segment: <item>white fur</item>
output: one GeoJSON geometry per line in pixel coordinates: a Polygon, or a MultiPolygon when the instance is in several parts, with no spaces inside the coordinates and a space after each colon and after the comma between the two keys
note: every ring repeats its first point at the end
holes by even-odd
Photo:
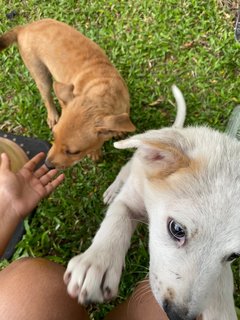
{"type": "MultiPolygon", "coordinates": [[[[104,194],[104,201],[110,204],[106,215],[89,249],[84,253],[75,257],[70,261],[64,278],[70,295],[78,298],[80,303],[99,302],[116,296],[126,253],[130,245],[130,239],[137,225],[136,220],[149,220],[150,280],[152,290],[159,304],[164,306],[170,320],[194,320],[201,314],[204,320],[237,320],[233,297],[233,282],[230,264],[227,259],[232,253],[240,253],[240,170],[239,162],[240,143],[226,135],[205,127],[190,127],[188,128],[167,128],[159,130],[152,130],[115,143],[117,148],[138,148],[133,157],[123,168],[113,183],[104,194]],[[170,218],[185,226],[187,234],[185,245],[179,245],[169,234],[167,226],[170,218]],[[166,308],[166,297],[169,303],[166,308]]],[[[178,104],[179,91],[175,96],[178,104]]],[[[183,120],[178,120],[178,124],[183,124],[183,120]]]]}
{"type": "Polygon", "coordinates": [[[172,91],[175,99],[177,102],[177,113],[175,121],[173,125],[173,127],[178,128],[182,128],[184,124],[186,116],[186,107],[185,100],[181,92],[177,86],[175,85],[172,86],[172,91]]]}

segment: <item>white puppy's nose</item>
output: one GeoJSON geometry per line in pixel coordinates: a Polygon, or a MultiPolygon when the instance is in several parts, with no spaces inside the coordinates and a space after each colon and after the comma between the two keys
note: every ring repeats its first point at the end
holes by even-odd
{"type": "Polygon", "coordinates": [[[165,299],[162,306],[169,319],[170,320],[197,320],[197,316],[190,316],[192,317],[187,316],[188,312],[188,310],[187,309],[183,307],[179,307],[174,304],[167,299],[165,299]]]}

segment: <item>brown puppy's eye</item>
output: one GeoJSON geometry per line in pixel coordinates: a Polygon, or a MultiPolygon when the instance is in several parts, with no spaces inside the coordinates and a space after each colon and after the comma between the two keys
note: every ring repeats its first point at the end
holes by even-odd
{"type": "Polygon", "coordinates": [[[77,155],[81,153],[81,151],[77,150],[79,151],[75,151],[65,150],[65,154],[70,155],[77,155]]]}
{"type": "Polygon", "coordinates": [[[227,261],[231,261],[230,262],[240,257],[240,254],[238,253],[234,253],[228,257],[227,260],[227,261]]]}

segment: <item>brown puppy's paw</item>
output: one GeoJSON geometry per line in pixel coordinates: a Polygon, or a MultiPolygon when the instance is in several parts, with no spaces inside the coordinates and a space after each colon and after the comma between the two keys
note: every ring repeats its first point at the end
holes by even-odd
{"type": "Polygon", "coordinates": [[[127,133],[125,132],[118,132],[116,136],[116,137],[120,138],[124,138],[122,137],[126,136],[127,133]]]}
{"type": "Polygon", "coordinates": [[[92,160],[96,162],[97,161],[99,161],[102,156],[102,152],[100,148],[99,150],[91,151],[93,152],[88,153],[88,158],[89,156],[92,160]]]}
{"type": "Polygon", "coordinates": [[[48,114],[48,117],[47,122],[50,129],[53,129],[54,125],[55,126],[59,119],[59,116],[57,112],[55,112],[51,114],[48,114]]]}

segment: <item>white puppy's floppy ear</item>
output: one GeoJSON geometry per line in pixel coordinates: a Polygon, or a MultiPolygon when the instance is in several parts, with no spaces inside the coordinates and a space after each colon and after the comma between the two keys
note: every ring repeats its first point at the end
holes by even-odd
{"type": "Polygon", "coordinates": [[[118,149],[123,149],[134,148],[138,148],[142,143],[142,141],[136,138],[135,140],[134,137],[132,137],[124,140],[122,140],[115,142],[114,143],[114,147],[118,149]]]}
{"type": "Polygon", "coordinates": [[[162,143],[171,145],[184,150],[189,149],[191,146],[187,139],[184,136],[179,129],[167,128],[163,128],[165,129],[157,130],[150,130],[143,133],[132,136],[126,139],[115,142],[114,145],[115,148],[120,149],[137,148],[142,145],[148,143],[157,143],[161,142],[162,143]]]}
{"type": "Polygon", "coordinates": [[[137,154],[141,159],[148,177],[154,178],[164,178],[176,172],[180,169],[189,167],[190,163],[190,160],[186,154],[180,149],[175,146],[170,144],[166,144],[161,142],[157,143],[156,142],[152,143],[148,141],[142,145],[138,149],[137,154]]]}
{"type": "Polygon", "coordinates": [[[131,148],[137,148],[136,156],[140,159],[146,172],[149,177],[154,177],[154,176],[163,178],[177,171],[181,168],[187,168],[190,164],[190,160],[188,156],[186,151],[189,147],[189,145],[185,138],[177,130],[171,129],[162,129],[164,130],[149,131],[144,134],[136,135],[125,140],[119,141],[114,143],[115,147],[120,149],[131,148]]]}

